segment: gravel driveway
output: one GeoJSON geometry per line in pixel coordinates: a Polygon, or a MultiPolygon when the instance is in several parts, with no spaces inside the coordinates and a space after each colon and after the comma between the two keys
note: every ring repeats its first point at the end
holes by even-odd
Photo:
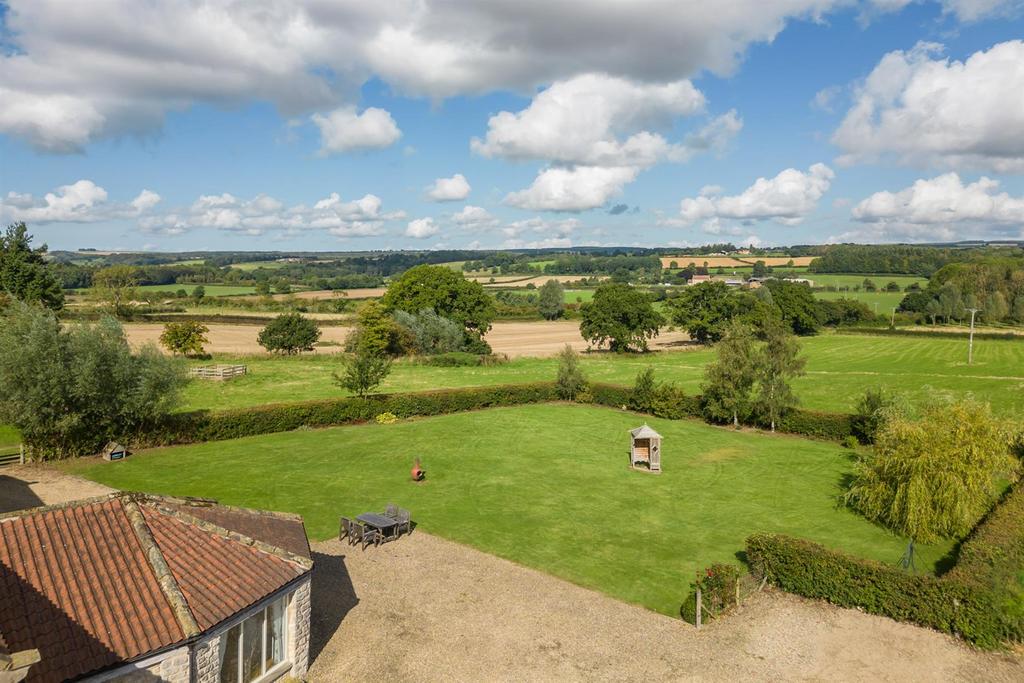
{"type": "Polygon", "coordinates": [[[1015,655],[981,653],[939,633],[850,610],[841,609],[770,590],[754,595],[733,615],[697,631],[691,626],[419,531],[407,538],[366,551],[333,541],[314,545],[312,681],[460,681],[843,680],[925,680],[1024,681],[1024,659],[1015,655]]]}

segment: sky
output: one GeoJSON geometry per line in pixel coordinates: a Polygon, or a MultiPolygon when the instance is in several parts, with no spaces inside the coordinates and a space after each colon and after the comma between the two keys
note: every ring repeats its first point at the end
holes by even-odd
{"type": "Polygon", "coordinates": [[[1024,0],[716,0],[713,10],[698,0],[487,0],[0,0],[0,223],[23,221],[50,249],[156,250],[327,250],[562,247],[592,245],[677,247],[729,241],[739,245],[914,242],[1024,238],[1024,0]]]}

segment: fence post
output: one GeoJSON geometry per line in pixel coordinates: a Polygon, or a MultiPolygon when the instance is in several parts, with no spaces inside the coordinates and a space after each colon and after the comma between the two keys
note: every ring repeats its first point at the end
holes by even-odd
{"type": "Polygon", "coordinates": [[[736,606],[740,606],[740,579],[737,575],[736,584],[736,606]]]}
{"type": "Polygon", "coordinates": [[[700,587],[697,587],[696,592],[696,612],[695,625],[697,629],[701,629],[702,619],[702,593],[700,587]]]}
{"type": "Polygon", "coordinates": [[[25,452],[24,445],[22,442],[19,446],[19,464],[24,465],[25,461],[25,452]]]}

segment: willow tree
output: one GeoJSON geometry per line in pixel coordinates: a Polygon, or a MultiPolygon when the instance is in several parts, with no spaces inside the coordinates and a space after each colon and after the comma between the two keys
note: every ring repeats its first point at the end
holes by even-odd
{"type": "Polygon", "coordinates": [[[988,404],[966,399],[957,403],[929,405],[918,420],[897,416],[885,422],[876,435],[873,451],[861,456],[855,467],[855,477],[845,496],[845,501],[866,517],[909,539],[903,566],[913,566],[914,543],[930,543],[949,538],[960,538],[969,532],[997,499],[1000,485],[1007,477],[1016,475],[1018,463],[1011,450],[1016,435],[1006,423],[993,417],[988,404]]]}

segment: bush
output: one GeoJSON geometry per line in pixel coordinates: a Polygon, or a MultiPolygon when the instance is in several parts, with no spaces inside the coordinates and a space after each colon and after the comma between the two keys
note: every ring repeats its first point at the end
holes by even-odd
{"type": "Polygon", "coordinates": [[[874,561],[855,558],[811,542],[774,534],[755,534],[746,540],[746,556],[755,577],[763,577],[784,590],[810,598],[822,599],[843,607],[859,608],[871,613],[932,628],[962,637],[982,647],[995,648],[1012,635],[991,593],[956,580],[913,574],[874,561]]]}
{"type": "Polygon", "coordinates": [[[370,421],[387,411],[399,418],[440,415],[478,409],[549,402],[557,400],[556,385],[552,382],[373,396],[362,398],[351,397],[328,400],[263,406],[213,413],[205,412],[177,413],[151,423],[129,435],[133,444],[138,447],[149,447],[223,440],[293,430],[302,427],[324,427],[370,421]]]}
{"type": "Polygon", "coordinates": [[[860,446],[860,442],[856,436],[851,435],[844,438],[842,444],[844,448],[851,449],[855,449],[860,446]]]}
{"type": "Polygon", "coordinates": [[[397,324],[408,330],[414,342],[415,350],[418,354],[429,355],[461,351],[466,344],[465,331],[462,325],[439,315],[430,309],[423,309],[417,315],[399,310],[394,312],[394,319],[397,324]]]}
{"type": "Polygon", "coordinates": [[[384,412],[376,416],[375,421],[379,424],[395,424],[398,420],[397,416],[393,413],[389,412],[384,412]]]}
{"type": "Polygon", "coordinates": [[[737,585],[740,579],[740,571],[736,566],[727,564],[715,564],[698,573],[696,579],[691,585],[691,590],[681,608],[681,617],[690,624],[696,624],[696,599],[697,589],[700,588],[703,615],[702,622],[707,621],[722,615],[725,611],[736,605],[737,585]]]}
{"type": "Polygon", "coordinates": [[[559,361],[556,382],[560,398],[569,401],[575,400],[577,396],[586,391],[587,381],[580,367],[578,355],[570,345],[566,344],[562,351],[558,355],[559,361]]]}
{"type": "Polygon", "coordinates": [[[853,433],[852,416],[848,414],[824,412],[795,408],[788,411],[780,420],[776,426],[777,431],[835,441],[842,441],[853,433]]]}

